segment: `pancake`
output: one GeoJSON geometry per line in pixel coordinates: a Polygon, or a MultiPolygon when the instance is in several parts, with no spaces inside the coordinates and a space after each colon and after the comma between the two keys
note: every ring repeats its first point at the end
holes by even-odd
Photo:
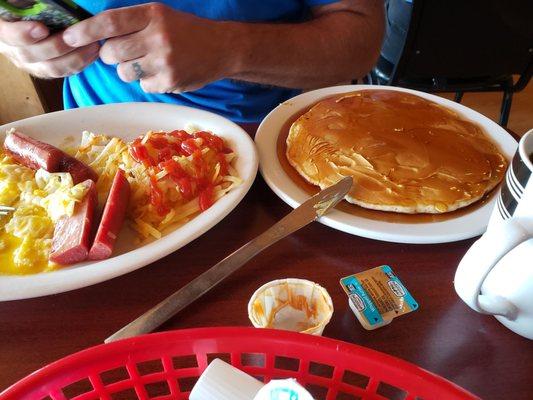
{"type": "Polygon", "coordinates": [[[502,180],[508,163],[498,148],[477,124],[467,120],[457,113],[436,103],[409,93],[386,90],[363,90],[327,98],[319,102],[292,124],[287,140],[287,159],[303,178],[323,189],[335,183],[344,176],[352,176],[355,183],[345,199],[349,202],[370,209],[403,213],[444,213],[464,207],[479,200],[502,180]]]}

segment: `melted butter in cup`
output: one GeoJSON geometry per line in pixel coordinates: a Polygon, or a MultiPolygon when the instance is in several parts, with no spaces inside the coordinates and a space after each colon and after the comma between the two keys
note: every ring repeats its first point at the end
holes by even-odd
{"type": "Polygon", "coordinates": [[[333,307],[331,298],[325,289],[316,283],[304,279],[288,278],[273,281],[261,286],[252,296],[248,305],[248,316],[254,327],[259,328],[269,328],[286,330],[317,335],[321,335],[325,327],[330,320],[333,313],[333,307]]]}

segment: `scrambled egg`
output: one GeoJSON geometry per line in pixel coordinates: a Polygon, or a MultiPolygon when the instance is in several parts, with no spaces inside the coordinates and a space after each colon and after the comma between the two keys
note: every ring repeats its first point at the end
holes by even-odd
{"type": "Polygon", "coordinates": [[[43,170],[34,171],[18,164],[10,158],[0,153],[0,204],[15,207],[15,211],[5,216],[0,216],[0,274],[27,274],[41,272],[52,269],[56,266],[48,261],[55,221],[63,215],[72,215],[76,203],[82,200],[85,195],[86,187],[78,185],[74,186],[70,174],[66,173],[49,173],[43,170]]]}

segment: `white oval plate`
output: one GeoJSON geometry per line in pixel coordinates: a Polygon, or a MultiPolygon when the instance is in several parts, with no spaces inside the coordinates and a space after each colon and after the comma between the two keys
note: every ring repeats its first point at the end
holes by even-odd
{"type": "Polygon", "coordinates": [[[24,276],[0,275],[0,301],[23,299],[64,292],[98,283],[135,270],[151,263],[177,250],[198,237],[215,225],[237,206],[251,186],[257,173],[258,161],[254,142],[244,130],[229,120],[209,112],[186,107],[157,103],[122,103],[62,111],[29,118],[5,125],[0,126],[1,136],[8,128],[15,127],[22,132],[53,145],[61,145],[69,135],[79,142],[83,130],[115,136],[130,140],[150,130],[163,130],[167,131],[184,128],[188,123],[193,123],[202,129],[209,130],[225,139],[237,155],[235,166],[243,183],[220,199],[211,207],[184,225],[166,234],[160,239],[136,248],[132,248],[131,234],[127,228],[123,230],[117,242],[115,256],[106,260],[95,262],[85,262],[51,272],[24,276]]]}
{"type": "MultiPolygon", "coordinates": [[[[296,207],[309,198],[308,194],[296,185],[284,171],[278,160],[276,144],[278,136],[285,122],[297,112],[306,108],[325,97],[341,93],[367,89],[393,90],[411,93],[443,105],[458,112],[468,119],[480,124],[498,145],[505,156],[510,160],[517,147],[517,142],[500,126],[481,114],[455,102],[433,95],[403,88],[365,85],[347,85],[326,88],[304,93],[284,102],[274,109],[261,123],[255,137],[260,159],[260,171],[270,188],[284,201],[292,207],[296,207]]],[[[450,242],[474,237],[484,232],[497,197],[493,196],[491,201],[467,214],[445,221],[426,223],[394,223],[374,220],[353,215],[338,210],[334,210],[320,219],[321,223],[336,229],[352,234],[378,240],[402,243],[437,243],[450,242]]]]}

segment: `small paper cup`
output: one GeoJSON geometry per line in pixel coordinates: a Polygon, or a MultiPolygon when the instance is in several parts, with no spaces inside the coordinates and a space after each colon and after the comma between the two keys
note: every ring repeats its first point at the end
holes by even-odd
{"type": "Polygon", "coordinates": [[[273,281],[265,284],[255,291],[248,304],[248,316],[254,327],[259,328],[269,328],[287,330],[321,336],[324,328],[330,320],[333,313],[333,306],[331,298],[326,290],[318,284],[307,280],[292,278],[287,278],[273,281]]]}

